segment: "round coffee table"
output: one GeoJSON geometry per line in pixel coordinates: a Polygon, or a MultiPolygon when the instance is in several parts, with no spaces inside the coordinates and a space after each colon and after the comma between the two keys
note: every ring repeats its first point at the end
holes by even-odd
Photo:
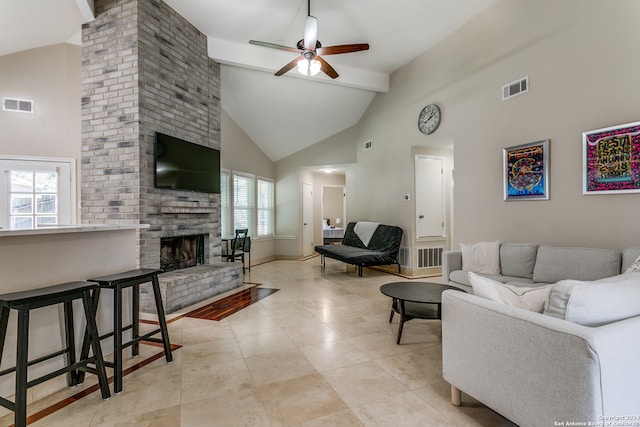
{"type": "Polygon", "coordinates": [[[399,313],[401,317],[398,331],[397,344],[401,344],[400,343],[404,322],[408,321],[415,318],[428,319],[441,319],[441,295],[444,290],[452,289],[465,292],[459,288],[438,283],[426,282],[392,282],[381,286],[380,290],[383,294],[392,298],[392,305],[389,323],[391,323],[395,312],[399,313]]]}

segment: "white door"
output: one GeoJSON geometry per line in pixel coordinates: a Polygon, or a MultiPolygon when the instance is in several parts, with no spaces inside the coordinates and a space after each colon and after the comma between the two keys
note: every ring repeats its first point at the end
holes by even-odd
{"type": "Polygon", "coordinates": [[[314,250],[313,233],[313,197],[312,184],[304,182],[303,185],[303,211],[302,215],[303,219],[303,248],[302,253],[304,257],[312,255],[314,250]]]}
{"type": "Polygon", "coordinates": [[[415,159],[416,194],[415,198],[416,202],[416,238],[431,237],[439,237],[444,235],[444,202],[443,159],[439,158],[417,155],[415,159]]]}

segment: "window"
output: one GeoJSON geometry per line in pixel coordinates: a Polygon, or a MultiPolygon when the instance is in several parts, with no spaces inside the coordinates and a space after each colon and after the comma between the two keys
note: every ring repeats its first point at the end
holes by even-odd
{"type": "Polygon", "coordinates": [[[35,159],[6,159],[0,159],[0,223],[1,227],[13,229],[28,229],[61,224],[70,224],[73,216],[72,191],[72,180],[73,160],[35,159]]]}
{"type": "Polygon", "coordinates": [[[233,233],[233,227],[231,219],[231,214],[232,210],[230,200],[231,200],[230,179],[230,171],[225,169],[221,169],[221,191],[220,198],[221,220],[221,236],[231,236],[233,233]]]}
{"type": "Polygon", "coordinates": [[[233,236],[235,229],[248,228],[250,237],[268,237],[274,235],[275,223],[275,188],[273,180],[254,176],[250,174],[222,169],[221,174],[221,193],[220,197],[221,215],[221,234],[228,237],[233,236]]]}
{"type": "Polygon", "coordinates": [[[274,236],[274,181],[262,178],[257,178],[257,236],[274,236]]]}
{"type": "Polygon", "coordinates": [[[254,176],[237,172],[233,172],[233,207],[234,229],[241,229],[248,228],[250,235],[255,235],[254,218],[255,213],[254,192],[254,176]]]}

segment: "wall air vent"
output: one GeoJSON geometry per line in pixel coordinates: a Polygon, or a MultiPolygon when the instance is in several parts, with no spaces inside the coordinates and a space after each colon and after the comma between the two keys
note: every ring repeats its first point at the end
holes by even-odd
{"type": "Polygon", "coordinates": [[[442,267],[442,258],[443,248],[439,247],[440,248],[419,248],[417,252],[417,268],[421,268],[442,267]]]}
{"type": "Polygon", "coordinates": [[[398,261],[399,263],[402,267],[411,268],[411,258],[410,254],[411,250],[410,247],[402,247],[402,245],[399,249],[398,254],[398,261]]]}
{"type": "Polygon", "coordinates": [[[528,75],[516,81],[506,85],[502,87],[502,99],[503,101],[518,95],[528,92],[529,88],[528,75]]]}
{"type": "Polygon", "coordinates": [[[34,102],[31,100],[27,100],[8,98],[3,98],[3,110],[8,111],[28,113],[33,113],[34,109],[34,102]]]}
{"type": "Polygon", "coordinates": [[[372,141],[370,140],[363,143],[363,150],[366,151],[372,149],[372,141]]]}

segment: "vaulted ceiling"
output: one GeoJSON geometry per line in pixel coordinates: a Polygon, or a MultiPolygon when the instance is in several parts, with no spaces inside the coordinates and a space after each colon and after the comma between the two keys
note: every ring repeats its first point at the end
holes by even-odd
{"type": "MultiPolygon", "coordinates": [[[[164,0],[208,37],[209,56],[221,63],[221,95],[223,108],[272,160],[276,161],[356,124],[377,93],[389,91],[389,76],[498,0],[319,0],[311,1],[311,14],[318,19],[318,40],[325,46],[355,43],[370,43],[367,51],[324,57],[341,76],[333,80],[322,74],[312,77],[301,76],[295,69],[280,77],[275,77],[273,73],[295,58],[297,54],[248,44],[250,39],[294,47],[303,35],[309,0],[164,0]]],[[[80,44],[79,30],[82,23],[92,18],[93,0],[0,0],[0,56],[29,49],[64,42],[80,44]]]]}

